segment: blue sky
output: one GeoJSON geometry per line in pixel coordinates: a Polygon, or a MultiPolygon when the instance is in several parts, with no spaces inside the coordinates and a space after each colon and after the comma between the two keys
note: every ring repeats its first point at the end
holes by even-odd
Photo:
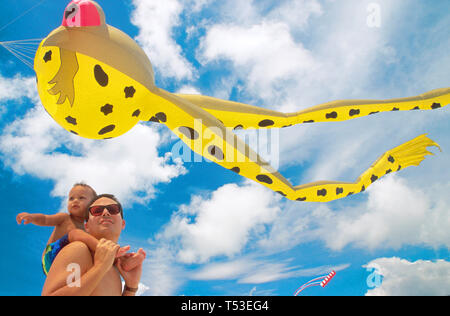
{"type": "MultiPolygon", "coordinates": [[[[16,225],[15,214],[24,211],[52,214],[66,209],[66,195],[75,182],[86,181],[99,192],[113,193],[123,201],[127,225],[118,243],[147,250],[141,289],[141,295],[292,295],[301,284],[336,269],[337,275],[327,287],[306,289],[301,295],[448,295],[450,291],[450,223],[449,208],[450,114],[447,108],[431,111],[389,113],[345,122],[297,126],[273,132],[278,151],[272,153],[281,173],[296,185],[318,180],[354,181],[381,153],[424,133],[441,145],[443,151],[427,157],[420,167],[413,167],[383,178],[363,193],[342,200],[321,204],[291,202],[212,163],[179,161],[173,151],[179,141],[163,126],[141,123],[124,136],[108,141],[84,140],[63,130],[43,110],[35,89],[34,72],[0,46],[0,195],[3,202],[0,236],[2,253],[0,295],[39,295],[45,280],[40,264],[41,255],[51,232],[50,228],[16,225]],[[373,287],[374,269],[384,277],[373,287]]],[[[289,112],[336,99],[390,98],[412,96],[437,88],[449,87],[450,47],[448,12],[450,5],[447,1],[370,1],[292,0],[288,1],[140,0],[114,1],[98,0],[105,12],[107,23],[124,31],[143,47],[153,64],[157,86],[172,92],[199,93],[289,112]]],[[[2,1],[0,5],[0,41],[42,38],[61,24],[63,11],[68,1],[46,0],[10,25],[3,27],[39,2],[30,0],[2,1]]]]}

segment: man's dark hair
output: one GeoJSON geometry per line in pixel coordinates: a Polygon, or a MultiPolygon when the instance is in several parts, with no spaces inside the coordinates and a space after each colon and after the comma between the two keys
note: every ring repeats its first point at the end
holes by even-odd
{"type": "Polygon", "coordinates": [[[89,219],[89,207],[93,205],[92,204],[98,200],[103,197],[108,198],[114,201],[118,204],[120,211],[120,213],[123,220],[124,218],[123,213],[123,209],[121,204],[115,196],[111,194],[99,194],[101,195],[96,195],[96,197],[90,203],[86,212],[85,221],[87,222],[89,219]]]}

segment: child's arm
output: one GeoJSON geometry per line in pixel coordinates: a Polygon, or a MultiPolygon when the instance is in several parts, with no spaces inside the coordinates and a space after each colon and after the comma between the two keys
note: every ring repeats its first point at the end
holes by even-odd
{"type": "Polygon", "coordinates": [[[67,219],[69,215],[66,213],[59,213],[52,215],[36,214],[32,214],[24,212],[19,214],[18,214],[16,218],[17,223],[20,225],[23,221],[25,225],[32,223],[32,224],[40,226],[57,226],[61,224],[67,219]]]}
{"type": "MultiPolygon", "coordinates": [[[[89,249],[91,252],[95,253],[97,246],[99,242],[97,239],[88,233],[80,229],[72,229],[68,234],[69,243],[70,242],[79,241],[84,243],[89,249]]],[[[117,253],[116,257],[120,257],[124,255],[130,248],[130,246],[124,246],[126,247],[121,247],[117,253]]]]}

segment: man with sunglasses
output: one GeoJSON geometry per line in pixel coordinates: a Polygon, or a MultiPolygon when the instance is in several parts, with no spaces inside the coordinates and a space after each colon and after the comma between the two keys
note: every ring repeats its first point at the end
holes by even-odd
{"type": "Polygon", "coordinates": [[[85,226],[87,232],[99,240],[95,253],[93,254],[83,242],[73,242],[62,249],[54,261],[43,288],[42,295],[79,296],[94,296],[98,295],[105,296],[132,296],[136,293],[142,273],[142,263],[145,253],[141,248],[137,254],[127,254],[128,257],[135,256],[142,259],[138,265],[129,271],[123,267],[121,258],[117,259],[118,264],[114,265],[116,254],[120,247],[117,242],[121,233],[125,226],[122,207],[118,200],[113,195],[101,194],[93,201],[88,209],[85,226]],[[125,282],[125,288],[122,290],[121,274],[125,282]]]}

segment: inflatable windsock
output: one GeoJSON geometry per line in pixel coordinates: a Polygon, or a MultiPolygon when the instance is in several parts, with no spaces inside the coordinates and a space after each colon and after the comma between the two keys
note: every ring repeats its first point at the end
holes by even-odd
{"type": "Polygon", "coordinates": [[[419,164],[429,152],[425,149],[437,144],[424,135],[418,137],[385,153],[354,182],[321,181],[297,186],[293,185],[237,136],[233,133],[234,129],[284,128],[292,125],[343,121],[387,111],[405,111],[438,109],[448,104],[450,99],[450,88],[436,90],[414,97],[391,100],[346,100],[330,102],[293,113],[284,113],[245,104],[199,95],[173,94],[156,86],[151,62],[141,47],[125,33],[107,24],[103,10],[96,2],[87,0],[75,0],[70,2],[63,13],[62,25],[50,33],[40,44],[34,60],[38,91],[43,105],[51,117],[66,130],[81,137],[93,139],[107,139],[117,137],[127,132],[140,121],[149,121],[166,125],[194,152],[242,176],[257,182],[291,200],[311,202],[325,202],[341,198],[364,191],[372,183],[386,174],[419,164]]]}

